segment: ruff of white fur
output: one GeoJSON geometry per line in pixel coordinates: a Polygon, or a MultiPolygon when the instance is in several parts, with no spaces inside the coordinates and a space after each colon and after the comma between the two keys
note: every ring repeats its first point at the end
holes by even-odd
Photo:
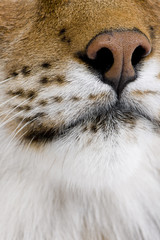
{"type": "MultiPolygon", "coordinates": [[[[0,240],[103,240],[160,240],[160,141],[160,133],[154,131],[152,125],[148,120],[138,119],[135,128],[131,129],[119,123],[119,130],[108,138],[104,139],[100,131],[95,135],[88,132],[82,134],[80,126],[73,130],[70,136],[49,144],[41,149],[33,149],[28,145],[20,144],[17,139],[12,140],[4,126],[0,130],[0,240]]],[[[156,60],[148,63],[144,68],[142,76],[127,88],[125,98],[131,102],[131,91],[137,89],[152,89],[158,90],[156,75],[158,71],[156,60]],[[152,64],[154,71],[149,77],[148,73],[148,67],[152,64]]],[[[147,101],[142,102],[142,107],[152,115],[157,116],[159,106],[155,104],[155,98],[148,97],[147,101]]],[[[74,73],[78,67],[73,66],[71,70],[74,73]]],[[[68,77],[72,73],[68,70],[68,77]]]]}

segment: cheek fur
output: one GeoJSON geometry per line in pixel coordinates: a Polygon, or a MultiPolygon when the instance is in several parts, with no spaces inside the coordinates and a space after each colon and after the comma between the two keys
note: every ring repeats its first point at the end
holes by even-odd
{"type": "MultiPolygon", "coordinates": [[[[9,0],[0,2],[0,158],[0,239],[5,240],[112,240],[160,240],[160,234],[160,146],[160,38],[159,17],[160,7],[159,0],[147,0],[143,1],[129,0],[106,0],[102,1],[96,0],[26,0],[16,1],[9,0]],[[116,71],[120,71],[118,80],[119,84],[127,74],[126,66],[130,66],[136,73],[135,79],[126,84],[121,94],[117,94],[114,84],[115,78],[109,82],[106,76],[117,60],[118,55],[124,59],[115,67],[116,71]],[[129,37],[122,40],[131,46],[124,50],[121,41],[117,44],[118,39],[129,32],[139,42],[138,34],[146,41],[132,49],[130,58],[126,62],[126,55],[134,44],[129,42],[129,37]],[[153,48],[149,56],[143,57],[143,50],[147,51],[148,44],[153,48]],[[102,41],[104,36],[108,38],[107,43],[102,41]]],[[[118,76],[112,71],[113,76],[118,76]]]]}

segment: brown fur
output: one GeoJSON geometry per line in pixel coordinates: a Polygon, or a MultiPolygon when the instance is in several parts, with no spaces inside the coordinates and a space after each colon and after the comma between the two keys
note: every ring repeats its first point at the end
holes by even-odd
{"type": "Polygon", "coordinates": [[[23,62],[23,66],[30,61],[32,64],[36,60],[47,59],[58,60],[62,63],[65,58],[73,56],[75,52],[83,51],[88,43],[95,35],[107,30],[118,29],[138,29],[146,35],[155,46],[156,40],[154,36],[158,36],[159,26],[157,26],[158,16],[159,3],[155,0],[152,1],[148,0],[142,1],[132,0],[94,1],[79,1],[75,0],[67,1],[42,0],[32,1],[28,0],[24,1],[18,1],[6,0],[0,3],[0,13],[1,39],[2,44],[7,44],[12,48],[7,50],[7,57],[10,56],[10,66],[16,62],[19,67],[23,62]],[[12,47],[9,45],[22,30],[22,28],[24,33],[19,38],[12,47]]]}
{"type": "MultiPolygon", "coordinates": [[[[148,59],[154,54],[160,59],[160,0],[1,0],[0,5],[0,63],[5,63],[5,73],[4,80],[11,78],[4,90],[5,99],[16,97],[18,104],[11,103],[3,108],[11,109],[11,114],[3,114],[0,118],[2,122],[7,119],[13,114],[13,110],[23,114],[8,124],[9,131],[12,132],[17,128],[17,132],[22,128],[22,123],[26,124],[31,121],[30,130],[27,136],[31,141],[35,133],[37,134],[37,140],[40,134],[46,134],[51,126],[53,131],[57,131],[58,127],[64,124],[63,111],[55,112],[56,120],[49,119],[45,112],[45,107],[50,101],[57,106],[64,103],[67,100],[59,94],[52,97],[52,99],[38,99],[39,92],[51,87],[64,88],[70,84],[65,78],[66,63],[68,59],[82,63],[80,59],[77,57],[79,53],[84,52],[88,43],[98,34],[103,32],[115,30],[121,31],[126,30],[137,30],[145,34],[151,43],[153,50],[148,59]],[[24,118],[23,113],[29,112],[38,106],[41,106],[41,112],[29,117],[24,118]],[[55,75],[50,77],[50,71],[56,69],[55,75]],[[25,100],[29,100],[22,105],[18,105],[25,100]],[[37,76],[36,81],[31,78],[37,76]],[[38,125],[36,121],[38,118],[38,125]]],[[[94,135],[99,130],[101,122],[98,118],[93,123],[84,127],[82,131],[85,132],[91,131],[94,135]]],[[[106,98],[105,92],[100,94],[90,94],[86,97],[87,101],[95,102],[106,98]]],[[[148,94],[158,94],[153,91],[145,91],[135,90],[132,94],[138,98],[142,98],[148,94]]],[[[79,103],[82,98],[74,93],[67,99],[70,105],[79,103]]],[[[135,126],[135,119],[128,115],[124,121],[133,129],[135,126]]],[[[27,131],[25,129],[16,135],[20,136],[27,131]]],[[[87,229],[85,229],[85,239],[87,239],[86,235],[87,229]]],[[[87,141],[90,145],[91,139],[87,141]]],[[[160,73],[158,76],[160,80],[160,73]]]]}
{"type": "MultiPolygon", "coordinates": [[[[5,80],[9,77],[13,78],[6,86],[6,98],[16,96],[20,102],[28,99],[29,102],[21,106],[17,105],[17,111],[29,111],[37,105],[43,107],[48,104],[48,99],[37,99],[39,92],[48,87],[59,87],[63,88],[68,83],[63,75],[62,68],[65,73],[66,63],[68,59],[74,59],[74,61],[81,62],[80,58],[77,58],[77,54],[85,51],[87,44],[98,34],[102,32],[116,30],[120,31],[127,30],[136,30],[140,31],[147,36],[153,47],[153,52],[149,57],[155,52],[159,58],[160,40],[160,28],[157,24],[160,20],[159,18],[160,4],[158,0],[109,0],[111,1],[103,0],[83,0],[79,1],[75,0],[4,0],[0,2],[0,46],[1,54],[0,59],[6,62],[5,69],[5,80]],[[32,77],[39,72],[41,73],[33,82],[32,77]],[[50,71],[56,69],[55,76],[49,75],[50,71]]],[[[98,99],[106,98],[105,93],[100,95],[89,94],[88,101],[94,101],[98,99]]],[[[53,96],[52,101],[60,105],[65,100],[60,96],[53,96]]],[[[69,97],[71,102],[77,103],[81,97],[73,95],[69,97]]],[[[139,97],[147,93],[134,92],[139,97]]],[[[12,123],[14,129],[20,121],[12,123]]],[[[16,106],[11,104],[9,107],[12,111],[16,106]]],[[[6,116],[8,118],[11,116],[6,116]]]]}

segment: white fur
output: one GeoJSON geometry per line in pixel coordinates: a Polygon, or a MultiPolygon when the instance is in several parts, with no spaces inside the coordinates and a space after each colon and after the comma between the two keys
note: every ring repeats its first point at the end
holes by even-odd
{"type": "MultiPolygon", "coordinates": [[[[7,240],[121,240],[160,240],[160,234],[160,153],[160,133],[153,130],[152,123],[146,119],[137,119],[135,128],[131,128],[119,122],[117,131],[105,139],[100,129],[96,134],[88,131],[82,134],[80,126],[73,130],[69,136],[46,145],[38,149],[22,144],[11,136],[5,127],[0,127],[0,240],[7,240]]],[[[68,121],[79,113],[88,103],[87,96],[91,93],[99,93],[106,92],[106,103],[108,95],[112,105],[115,101],[115,95],[110,87],[100,82],[97,77],[92,75],[80,64],[69,62],[66,77],[72,83],[61,91],[61,95],[66,98],[73,93],[83,98],[79,105],[59,106],[64,113],[63,118],[68,121]]],[[[145,99],[134,99],[132,93],[135,89],[160,91],[160,84],[156,79],[159,69],[159,61],[154,59],[144,65],[139,79],[127,86],[121,100],[125,104],[131,105],[140,101],[142,109],[157,120],[160,109],[160,105],[155,103],[160,101],[159,94],[145,99]],[[147,72],[151,65],[154,72],[147,72]]],[[[58,108],[51,106],[45,110],[53,117],[58,108]]],[[[53,95],[53,89],[39,93],[48,98],[53,95]]],[[[34,109],[35,113],[40,109],[34,109]]]]}

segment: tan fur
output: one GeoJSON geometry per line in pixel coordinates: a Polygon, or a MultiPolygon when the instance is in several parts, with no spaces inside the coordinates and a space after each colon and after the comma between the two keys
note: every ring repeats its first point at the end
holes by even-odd
{"type": "MultiPolygon", "coordinates": [[[[160,6],[159,1],[143,0],[144,1],[134,0],[113,0],[109,1],[91,0],[86,1],[68,0],[57,1],[53,0],[28,0],[24,1],[16,0],[5,0],[0,2],[0,39],[1,59],[7,63],[5,67],[6,79],[14,75],[14,81],[9,82],[6,89],[6,98],[15,96],[19,96],[22,102],[27,98],[30,102],[27,106],[18,107],[19,111],[32,109],[37,100],[41,106],[45,106],[47,99],[36,100],[42,88],[46,88],[51,86],[64,87],[68,83],[63,76],[62,69],[65,71],[67,61],[72,59],[81,63],[80,59],[75,56],[79,52],[84,52],[89,41],[95,37],[99,33],[112,30],[130,30],[137,29],[147,36],[153,48],[152,52],[147,58],[151,58],[154,52],[159,59],[160,39],[159,16],[160,6]],[[35,83],[29,79],[38,72],[42,72],[40,76],[35,83]],[[56,69],[55,77],[49,75],[49,69],[56,69]],[[48,66],[44,66],[47,62],[48,66]]],[[[61,96],[54,96],[53,101],[59,103],[63,100],[61,96]]],[[[93,100],[97,98],[101,98],[101,96],[95,96],[91,94],[88,99],[93,100]]],[[[16,127],[18,123],[14,122],[11,124],[16,127]]],[[[72,101],[76,97],[71,97],[72,101]]],[[[17,106],[9,106],[12,108],[17,106]]],[[[135,92],[136,95],[141,95],[135,92]]]]}
{"type": "MultiPolygon", "coordinates": [[[[64,76],[67,60],[73,60],[82,63],[75,55],[79,52],[84,52],[88,43],[98,34],[102,32],[114,30],[130,30],[137,29],[147,36],[153,48],[153,52],[146,58],[151,58],[154,53],[160,59],[160,4],[159,0],[70,0],[2,0],[0,3],[0,60],[5,63],[5,79],[14,78],[6,86],[4,90],[5,100],[15,96],[18,98],[19,103],[28,99],[28,102],[22,105],[17,107],[11,103],[6,107],[10,110],[16,108],[17,112],[28,112],[38,104],[42,109],[40,116],[33,116],[24,120],[22,116],[8,123],[9,132],[13,132],[16,127],[18,132],[21,128],[20,121],[26,123],[39,117],[43,123],[38,125],[31,125],[30,128],[38,132],[42,126],[46,129],[50,126],[58,127],[63,114],[61,111],[57,113],[57,119],[53,121],[43,114],[43,109],[48,103],[48,99],[38,99],[39,94],[43,89],[52,87],[65,88],[69,83],[64,76]],[[56,68],[55,76],[50,76],[49,71],[56,68]],[[37,74],[37,80],[31,80],[37,74]]],[[[91,101],[102,100],[106,98],[105,92],[100,94],[89,94],[87,100],[91,101]]],[[[136,90],[131,93],[136,97],[140,98],[150,94],[154,95],[157,92],[136,90]]],[[[55,95],[50,101],[57,104],[61,104],[65,99],[60,95],[55,95]]],[[[82,98],[73,94],[69,100],[69,104],[78,103],[82,98]]],[[[5,114],[0,116],[0,120],[9,119],[10,115],[5,114]]],[[[97,132],[97,127],[93,123],[90,127],[92,132],[97,132]]],[[[134,125],[134,121],[128,120],[129,124],[134,125]]],[[[0,109],[4,111],[6,106],[2,106],[0,109]]],[[[24,134],[28,126],[22,130],[24,134]]],[[[22,132],[16,136],[21,136],[22,132]]],[[[84,132],[88,130],[85,127],[84,132]]],[[[61,124],[65,121],[62,119],[61,124]]]]}

